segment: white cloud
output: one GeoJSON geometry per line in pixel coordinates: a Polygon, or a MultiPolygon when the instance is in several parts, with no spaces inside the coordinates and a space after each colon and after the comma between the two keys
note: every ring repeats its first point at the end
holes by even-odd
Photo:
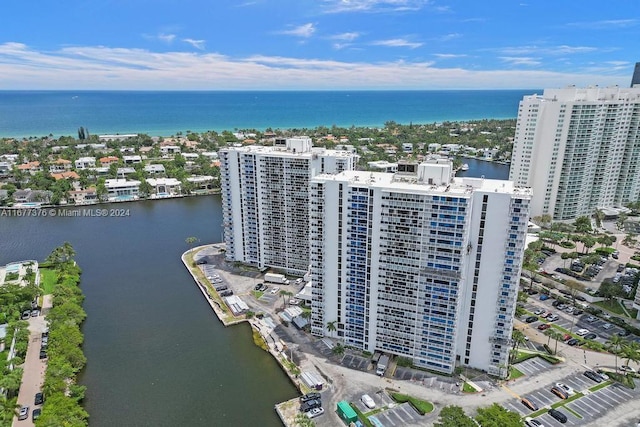
{"type": "Polygon", "coordinates": [[[405,39],[397,38],[399,39],[393,39],[381,40],[375,41],[371,43],[373,45],[391,47],[407,47],[413,49],[417,48],[423,45],[423,43],[417,42],[411,42],[405,39]]]}
{"type": "Polygon", "coordinates": [[[469,55],[463,54],[443,54],[437,53],[432,55],[434,56],[441,59],[450,59],[457,58],[466,57],[469,55]]]}
{"type": "Polygon", "coordinates": [[[158,34],[157,37],[160,40],[169,44],[172,43],[176,36],[175,34],[158,34]]]}
{"type": "Polygon", "coordinates": [[[512,65],[518,65],[535,66],[541,64],[540,58],[525,57],[500,57],[501,60],[512,65]]]}
{"type": "Polygon", "coordinates": [[[398,12],[419,10],[424,6],[429,3],[429,0],[324,0],[326,13],[362,12],[386,12],[393,11],[398,12]]]}
{"type": "Polygon", "coordinates": [[[447,41],[455,39],[462,37],[462,34],[456,33],[449,33],[438,38],[439,41],[447,41]]]}
{"type": "Polygon", "coordinates": [[[578,22],[568,23],[567,26],[574,27],[593,29],[600,29],[623,28],[632,27],[640,24],[640,19],[620,19],[618,20],[604,20],[596,21],[578,22]]]}
{"type": "MultiPolygon", "coordinates": [[[[38,51],[20,43],[0,43],[0,89],[93,89],[148,90],[291,89],[491,89],[563,87],[569,84],[584,86],[591,84],[608,85],[627,85],[629,77],[628,66],[618,73],[604,72],[563,73],[550,71],[521,69],[469,70],[459,68],[436,68],[432,62],[410,62],[402,61],[373,63],[285,57],[261,56],[234,58],[217,53],[195,52],[152,52],[144,49],[110,48],[102,46],[83,46],[67,47],[53,51],[38,51]]],[[[517,69],[516,61],[510,61],[511,65],[517,69]]]]}
{"type": "Polygon", "coordinates": [[[279,34],[289,35],[304,38],[309,38],[315,33],[316,29],[313,23],[307,23],[291,29],[287,30],[280,31],[279,34]]]}
{"type": "Polygon", "coordinates": [[[594,52],[600,49],[595,47],[585,46],[571,46],[567,45],[547,46],[526,45],[524,46],[506,47],[493,49],[487,49],[506,55],[528,55],[532,54],[541,55],[561,55],[594,52]]]}
{"type": "Polygon", "coordinates": [[[329,39],[335,40],[346,41],[351,42],[358,38],[361,34],[357,32],[346,32],[344,33],[336,34],[329,37],[329,39]]]}
{"type": "Polygon", "coordinates": [[[205,40],[196,40],[188,38],[184,38],[186,39],[182,39],[182,41],[189,44],[198,49],[203,50],[204,50],[205,46],[205,40]]]}

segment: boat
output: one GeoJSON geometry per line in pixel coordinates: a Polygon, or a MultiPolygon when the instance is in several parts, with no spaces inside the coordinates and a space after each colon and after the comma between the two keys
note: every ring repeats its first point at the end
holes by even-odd
{"type": "Polygon", "coordinates": [[[468,171],[469,169],[469,165],[465,163],[465,164],[462,165],[460,169],[463,171],[468,171]]]}

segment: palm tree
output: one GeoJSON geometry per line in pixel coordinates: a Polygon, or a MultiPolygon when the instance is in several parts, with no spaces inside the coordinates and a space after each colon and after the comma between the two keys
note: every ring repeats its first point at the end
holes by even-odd
{"type": "Polygon", "coordinates": [[[196,237],[192,236],[185,238],[185,242],[191,246],[190,252],[191,251],[192,251],[195,243],[199,242],[199,239],[196,237]]]}
{"type": "Polygon", "coordinates": [[[326,328],[328,332],[335,332],[337,329],[336,325],[337,321],[330,321],[332,322],[327,322],[326,328]]]}
{"type": "Polygon", "coordinates": [[[618,365],[617,361],[620,351],[626,343],[626,340],[618,335],[612,335],[610,339],[607,342],[607,350],[615,355],[615,362],[616,374],[618,371],[618,365]]]}
{"type": "Polygon", "coordinates": [[[524,345],[526,341],[525,336],[523,332],[517,329],[514,329],[512,333],[512,343],[513,345],[511,357],[511,364],[516,359],[518,351],[518,349],[520,345],[524,345]]]}
{"type": "Polygon", "coordinates": [[[283,290],[279,293],[282,295],[283,299],[283,305],[287,306],[287,301],[285,297],[288,296],[292,296],[293,294],[292,292],[283,290]]]}
{"type": "Polygon", "coordinates": [[[625,344],[623,344],[621,353],[622,357],[626,358],[626,365],[628,366],[631,361],[638,362],[640,361],[640,342],[632,341],[625,344]]]}

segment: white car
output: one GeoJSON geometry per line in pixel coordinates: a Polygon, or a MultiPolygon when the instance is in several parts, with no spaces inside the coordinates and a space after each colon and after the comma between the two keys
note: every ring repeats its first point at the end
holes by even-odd
{"type": "Polygon", "coordinates": [[[589,330],[585,329],[580,329],[575,333],[579,336],[583,336],[588,334],[589,332],[589,330]]]}
{"type": "Polygon", "coordinates": [[[275,294],[279,292],[280,288],[277,286],[276,286],[271,289],[271,294],[275,294]]]}
{"type": "Polygon", "coordinates": [[[372,409],[376,407],[374,400],[368,395],[366,394],[361,397],[362,404],[363,403],[367,408],[372,409]]]}
{"type": "Polygon", "coordinates": [[[622,365],[621,367],[620,365],[620,370],[625,372],[634,373],[636,372],[635,369],[627,365],[622,365]]]}
{"type": "Polygon", "coordinates": [[[569,395],[571,395],[575,394],[575,392],[573,388],[563,383],[556,383],[555,386],[564,391],[569,395]]]}
{"type": "Polygon", "coordinates": [[[528,418],[525,418],[525,424],[529,427],[544,427],[544,425],[539,421],[530,417],[526,417],[528,418]]]}
{"type": "Polygon", "coordinates": [[[324,408],[320,407],[316,408],[314,408],[309,411],[306,413],[307,417],[311,419],[321,415],[324,414],[324,408]]]}
{"type": "Polygon", "coordinates": [[[602,325],[602,328],[606,330],[610,329],[612,326],[612,324],[608,323],[606,323],[602,325]]]}

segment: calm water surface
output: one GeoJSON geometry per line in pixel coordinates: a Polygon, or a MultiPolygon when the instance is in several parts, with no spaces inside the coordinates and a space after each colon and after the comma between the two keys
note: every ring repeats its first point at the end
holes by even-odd
{"type": "Polygon", "coordinates": [[[184,239],[194,235],[204,243],[221,241],[221,210],[219,196],[203,197],[111,205],[130,210],[130,216],[122,218],[20,218],[0,217],[0,264],[23,259],[43,259],[57,246],[68,240],[77,252],[77,260],[83,271],[81,285],[86,298],[84,307],[89,316],[83,326],[85,337],[84,350],[89,362],[80,379],[87,388],[86,408],[90,414],[90,426],[281,426],[273,405],[296,395],[296,390],[270,355],[254,346],[248,324],[224,329],[205,301],[180,260],[180,254],[189,248],[184,239]]]}

